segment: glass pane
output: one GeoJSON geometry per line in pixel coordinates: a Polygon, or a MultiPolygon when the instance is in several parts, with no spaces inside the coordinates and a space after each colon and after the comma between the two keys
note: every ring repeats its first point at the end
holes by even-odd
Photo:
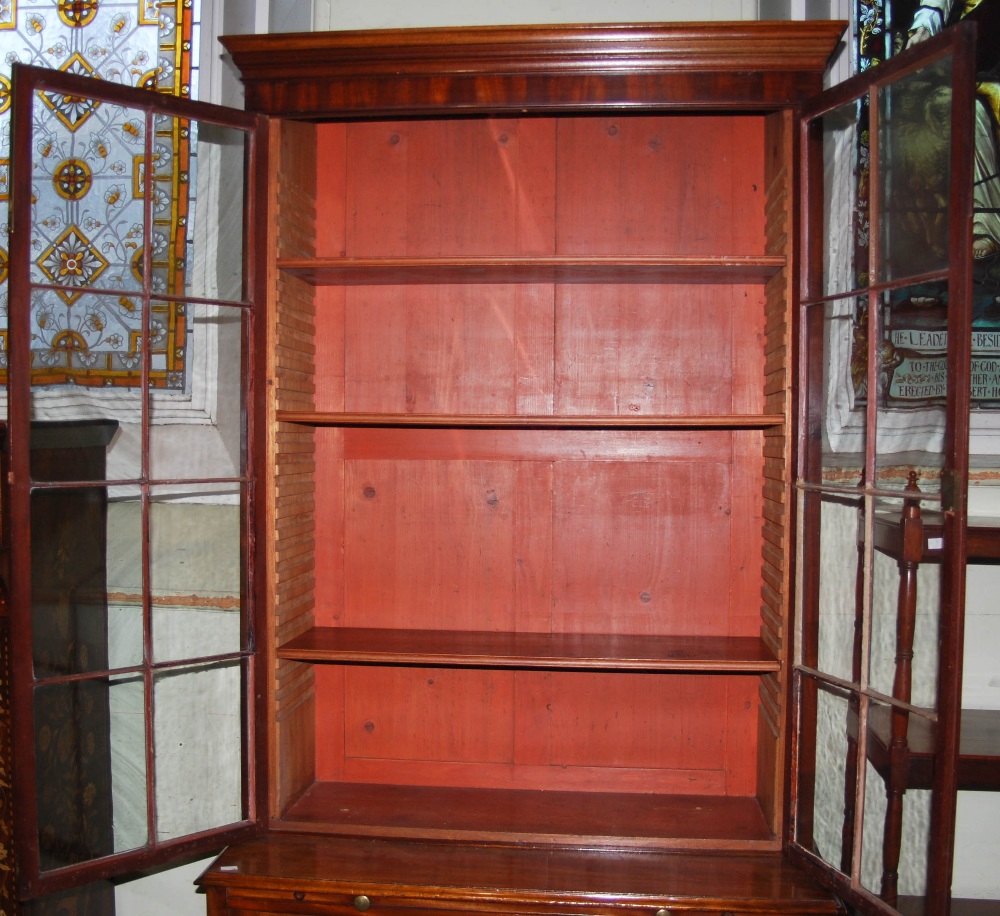
{"type": "Polygon", "coordinates": [[[973,164],[973,246],[972,279],[973,321],[971,383],[971,398],[973,407],[987,408],[994,411],[1000,408],[1000,285],[1000,131],[995,110],[988,97],[1000,90],[1000,80],[995,77],[981,85],[975,104],[975,153],[973,164]]]}
{"type": "Polygon", "coordinates": [[[157,671],[154,682],[155,721],[157,838],[161,841],[237,822],[244,818],[241,787],[243,770],[241,690],[244,666],[239,660],[157,671]]]}
{"type": "Polygon", "coordinates": [[[35,691],[37,800],[40,857],[43,870],[55,869],[145,844],[145,740],[142,710],[142,680],[136,676],[110,679],[105,678],[39,686],[35,691]]]}
{"type": "Polygon", "coordinates": [[[113,487],[108,490],[107,519],[108,559],[107,563],[109,667],[113,669],[140,665],[143,660],[144,619],[143,612],[143,566],[142,545],[144,541],[142,522],[140,493],[138,487],[113,487]]]}
{"type": "Polygon", "coordinates": [[[818,569],[818,597],[816,665],[822,671],[844,680],[857,681],[860,663],[859,620],[862,597],[859,587],[862,557],[859,539],[859,498],[821,497],[819,522],[820,538],[811,555],[818,569]]]}
{"type": "Polygon", "coordinates": [[[137,292],[142,286],[143,228],[145,224],[142,184],[146,117],[142,110],[41,90],[33,107],[35,151],[31,179],[34,194],[31,281],[58,286],[58,296],[69,304],[87,287],[137,292]]]}
{"type": "Polygon", "coordinates": [[[164,288],[179,295],[236,301],[244,298],[243,266],[244,258],[244,176],[247,139],[245,132],[206,122],[164,119],[157,124],[161,129],[175,132],[182,144],[188,141],[191,154],[189,170],[185,171],[182,164],[158,169],[158,184],[166,193],[169,185],[178,188],[187,187],[191,194],[185,254],[188,270],[177,275],[187,278],[184,288],[168,285],[164,288]]]}
{"type": "Polygon", "coordinates": [[[141,359],[139,342],[141,306],[138,297],[81,295],[69,303],[53,291],[36,291],[33,298],[31,400],[33,427],[32,475],[35,480],[137,478],[140,474],[140,438],[141,400],[138,395],[141,378],[141,359]],[[70,462],[68,449],[78,450],[79,456],[70,462]],[[67,430],[61,435],[59,424],[64,424],[67,430]]]}
{"type": "Polygon", "coordinates": [[[852,807],[856,755],[857,751],[855,703],[847,692],[808,679],[803,685],[811,698],[807,703],[815,702],[815,729],[811,737],[807,732],[802,736],[806,742],[815,737],[815,766],[810,769],[813,775],[811,812],[801,812],[796,822],[811,824],[812,837],[799,835],[797,840],[834,867],[849,873],[854,825],[852,807]]]}
{"type": "MultiPolygon", "coordinates": [[[[185,348],[183,360],[178,359],[160,376],[155,373],[150,398],[150,474],[155,480],[240,477],[243,465],[245,387],[243,383],[244,351],[244,312],[240,308],[190,304],[171,306],[183,312],[175,319],[185,326],[170,333],[185,348]]],[[[159,353],[154,342],[154,369],[172,350],[159,353]]]]}
{"type": "Polygon", "coordinates": [[[952,890],[954,897],[988,899],[996,899],[998,878],[996,864],[1000,859],[1000,792],[987,792],[959,791],[958,802],[955,860],[952,890]]]}
{"type": "Polygon", "coordinates": [[[897,724],[892,723],[893,714],[887,706],[872,704],[869,713],[869,738],[864,811],[865,815],[861,880],[863,886],[889,903],[908,912],[922,911],[914,903],[926,894],[926,878],[929,872],[930,805],[931,795],[929,789],[931,770],[928,753],[932,732],[926,719],[897,710],[897,724]],[[894,794],[891,789],[894,767],[905,767],[905,773],[895,775],[905,791],[894,794]],[[894,726],[896,738],[894,745],[891,738],[894,726]]]}
{"type": "Polygon", "coordinates": [[[36,490],[31,496],[32,550],[31,554],[32,584],[31,616],[35,675],[39,678],[108,669],[108,603],[106,573],[107,560],[105,539],[107,493],[103,486],[67,489],[36,490]]]}
{"type": "Polygon", "coordinates": [[[186,255],[192,228],[190,183],[192,164],[189,157],[191,138],[190,122],[156,114],[154,118],[155,136],[151,165],[153,180],[150,188],[154,222],[151,249],[151,289],[154,294],[182,295],[185,283],[186,255]],[[168,233],[163,230],[170,225],[175,231],[168,233]]]}
{"type": "Polygon", "coordinates": [[[30,445],[31,476],[34,481],[47,482],[65,481],[70,482],[88,481],[103,482],[107,477],[107,456],[119,431],[119,423],[110,419],[68,419],[55,421],[36,421],[32,423],[30,445]]]}
{"type": "Polygon", "coordinates": [[[938,634],[940,615],[940,514],[923,502],[878,498],[875,510],[875,553],[872,582],[872,615],[870,680],[873,690],[928,709],[936,706],[938,634]]]}
{"type": "Polygon", "coordinates": [[[194,485],[179,493],[157,488],[152,492],[150,504],[150,570],[153,606],[153,653],[155,662],[202,657],[240,651],[242,644],[241,607],[242,563],[241,534],[242,519],[238,485],[194,485]]]}
{"type": "Polygon", "coordinates": [[[948,296],[945,284],[933,283],[899,289],[884,295],[880,304],[879,326],[881,335],[877,416],[877,484],[882,489],[902,489],[909,484],[911,472],[915,472],[921,492],[940,493],[940,473],[944,463],[945,404],[948,392],[948,296]]]}
{"type": "Polygon", "coordinates": [[[823,143],[824,235],[826,249],[824,253],[823,296],[838,295],[865,285],[868,267],[868,246],[870,222],[868,194],[869,153],[867,144],[869,111],[866,97],[847,104],[820,117],[823,143]]]}
{"type": "Polygon", "coordinates": [[[164,392],[169,397],[184,399],[189,364],[194,356],[188,332],[188,308],[184,303],[153,301],[150,306],[149,329],[149,387],[155,397],[164,392]]]}
{"type": "Polygon", "coordinates": [[[951,80],[952,60],[949,55],[879,90],[880,213],[881,261],[878,280],[887,282],[907,276],[944,269],[947,265],[949,238],[948,224],[949,210],[951,119],[951,80]]]}
{"type": "Polygon", "coordinates": [[[806,314],[808,343],[804,356],[806,363],[809,436],[806,441],[806,478],[810,483],[855,489],[862,478],[866,432],[867,375],[865,369],[867,346],[867,307],[860,307],[868,300],[852,297],[827,302],[809,309],[806,314]]]}
{"type": "Polygon", "coordinates": [[[146,695],[142,674],[112,675],[110,697],[112,778],[115,848],[116,852],[142,847],[149,842],[147,803],[147,742],[144,699],[146,695]]]}

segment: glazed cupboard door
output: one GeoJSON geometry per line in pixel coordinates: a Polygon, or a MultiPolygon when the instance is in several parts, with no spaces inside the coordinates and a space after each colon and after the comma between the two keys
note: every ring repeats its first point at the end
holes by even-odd
{"type": "Polygon", "coordinates": [[[251,265],[263,196],[244,176],[262,172],[259,118],[44,69],[15,69],[13,199],[8,345],[11,545],[12,692],[15,739],[16,844],[22,897],[29,898],[223,845],[254,830],[257,806],[253,797],[255,610],[254,580],[256,355],[257,281],[251,265]]]}
{"type": "Polygon", "coordinates": [[[954,833],[964,601],[972,308],[970,256],[974,31],[959,27],[834,89],[806,111],[802,127],[802,174],[805,212],[800,340],[799,559],[798,640],[793,678],[797,739],[791,827],[793,848],[807,864],[830,875],[837,893],[866,912],[949,912],[954,833]]]}

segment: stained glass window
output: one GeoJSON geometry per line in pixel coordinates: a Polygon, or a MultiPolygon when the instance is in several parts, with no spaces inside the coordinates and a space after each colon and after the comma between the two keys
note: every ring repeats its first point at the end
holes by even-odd
{"type": "MultiPolygon", "coordinates": [[[[985,60],[982,82],[977,83],[975,114],[974,196],[972,261],[973,271],[972,406],[994,411],[1000,408],[1000,156],[1000,61],[985,60]]],[[[939,404],[946,391],[945,361],[947,289],[931,285],[900,292],[893,300],[885,335],[887,404],[903,409],[939,404]]],[[[973,12],[986,0],[856,0],[855,58],[859,73],[934,35],[973,12]]],[[[896,149],[897,164],[907,161],[912,172],[904,197],[907,203],[928,208],[941,197],[938,188],[946,174],[944,145],[934,142],[933,97],[928,96],[919,108],[912,100],[906,108],[913,114],[906,134],[910,149],[896,149]],[[919,135],[916,128],[926,125],[919,135]]],[[[855,251],[859,286],[866,282],[869,228],[863,214],[867,211],[868,163],[867,104],[864,100],[859,120],[857,217],[855,251]]],[[[856,307],[853,364],[867,346],[868,328],[867,299],[860,298],[856,307]]],[[[917,240],[931,258],[943,258],[945,235],[917,240]]],[[[854,385],[858,404],[867,398],[864,379],[854,385]]],[[[894,117],[898,126],[907,122],[902,108],[894,117]]],[[[942,213],[935,218],[941,227],[948,225],[942,213]]],[[[920,221],[929,226],[932,221],[924,215],[920,221]]]]}
{"type": "MultiPolygon", "coordinates": [[[[143,283],[143,191],[148,177],[143,159],[144,125],[127,109],[65,96],[46,96],[44,117],[36,123],[32,193],[36,217],[32,246],[32,278],[53,287],[35,301],[32,318],[33,385],[121,388],[137,385],[142,312],[133,296],[143,283]],[[103,290],[100,297],[86,295],[84,288],[103,290]]],[[[13,189],[9,187],[10,123],[10,75],[14,62],[44,66],[180,96],[193,95],[192,48],[199,18],[199,0],[0,0],[0,291],[0,373],[6,373],[7,282],[7,208],[13,189]]],[[[169,296],[184,290],[193,201],[195,161],[192,138],[183,121],[169,120],[158,126],[151,167],[154,190],[152,281],[154,292],[169,296]]],[[[151,387],[183,391],[189,358],[184,306],[166,301],[153,318],[151,387]]]]}

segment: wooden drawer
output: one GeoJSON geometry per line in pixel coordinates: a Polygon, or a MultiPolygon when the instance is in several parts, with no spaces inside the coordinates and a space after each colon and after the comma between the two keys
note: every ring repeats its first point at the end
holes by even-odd
{"type": "MultiPolygon", "coordinates": [[[[355,899],[343,894],[328,894],[312,891],[276,892],[268,896],[236,892],[227,895],[228,909],[224,908],[218,912],[226,914],[254,914],[258,916],[291,916],[295,914],[311,914],[315,916],[355,916],[365,911],[354,903],[355,899]]],[[[405,907],[371,901],[369,912],[383,916],[441,916],[441,910],[405,907]]]]}
{"type": "Polygon", "coordinates": [[[705,854],[689,850],[682,853],[470,844],[321,836],[274,835],[229,848],[198,880],[209,896],[209,916],[310,914],[314,916],[443,916],[465,914],[495,916],[752,916],[844,916],[839,902],[778,854],[705,854]]]}
{"type": "MultiPolygon", "coordinates": [[[[217,910],[209,909],[209,916],[289,916],[300,913],[315,916],[355,916],[366,911],[374,916],[484,916],[596,916],[715,916],[737,916],[737,910],[707,910],[625,903],[584,906],[573,903],[527,906],[522,902],[512,901],[506,904],[500,901],[478,904],[468,901],[463,904],[458,901],[402,901],[389,898],[371,898],[359,894],[370,903],[367,909],[341,894],[326,894],[314,891],[277,891],[270,895],[231,893],[226,897],[229,905],[217,910]]],[[[767,916],[766,911],[753,910],[755,916],[767,916]]]]}

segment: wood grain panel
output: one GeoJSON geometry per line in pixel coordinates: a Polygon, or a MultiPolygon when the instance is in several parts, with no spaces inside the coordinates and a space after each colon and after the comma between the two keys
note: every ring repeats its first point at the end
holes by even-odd
{"type": "Polygon", "coordinates": [[[681,463],[567,462],[555,466],[554,507],[556,536],[553,565],[554,590],[553,627],[561,631],[730,635],[731,481],[727,464],[706,462],[681,463]]]}
{"type": "Polygon", "coordinates": [[[520,632],[552,632],[553,572],[553,555],[555,534],[555,521],[552,510],[553,468],[550,462],[532,461],[518,463],[516,471],[518,484],[514,497],[514,544],[519,548],[514,559],[513,626],[520,632]]]}
{"type": "Polygon", "coordinates": [[[633,254],[755,254],[763,251],[764,201],[761,152],[762,120],[755,116],[693,116],[686,119],[622,115],[559,120],[558,175],[558,253],[604,255],[626,252],[633,254]]]}
{"type": "MultiPolygon", "coordinates": [[[[518,609],[514,603],[515,587],[528,617],[540,622],[543,606],[550,604],[554,630],[564,632],[597,632],[752,635],[757,629],[736,621],[747,616],[746,607],[734,607],[730,589],[732,492],[727,464],[704,457],[702,461],[646,462],[584,461],[556,462],[551,469],[517,469],[523,462],[413,459],[348,461],[343,478],[345,534],[338,533],[337,493],[329,493],[330,523],[316,545],[333,588],[343,574],[343,598],[330,592],[328,620],[354,626],[392,626],[449,629],[513,629],[518,609]],[[530,504],[533,516],[521,517],[516,510],[530,504]],[[540,518],[543,527],[536,532],[527,518],[540,518]]],[[[320,493],[342,487],[334,463],[320,493]]]]}
{"type": "Polygon", "coordinates": [[[315,493],[316,519],[313,550],[316,570],[314,621],[318,625],[332,625],[342,619],[345,597],[343,584],[345,564],[345,543],[347,536],[345,528],[345,465],[343,459],[343,431],[329,430],[318,436],[316,445],[317,475],[315,493]]]}
{"type": "Polygon", "coordinates": [[[513,629],[514,557],[520,554],[514,540],[515,472],[510,462],[458,461],[349,462],[345,472],[345,514],[348,527],[344,549],[345,624],[356,626],[391,626],[436,628],[513,629]]]}
{"type": "Polygon", "coordinates": [[[318,287],[315,292],[315,367],[313,371],[314,401],[317,410],[343,410],[347,403],[347,353],[344,340],[345,316],[348,308],[346,291],[341,287],[318,287]]]}
{"type": "Polygon", "coordinates": [[[438,287],[424,285],[349,287],[346,292],[346,323],[341,331],[331,318],[331,337],[345,339],[347,384],[346,409],[358,412],[484,414],[512,415],[527,409],[550,412],[552,401],[552,288],[547,286],[498,284],[465,285],[457,284],[438,287]]]}
{"type": "Polygon", "coordinates": [[[348,241],[345,254],[356,257],[404,255],[551,254],[553,246],[554,181],[554,120],[462,119],[446,122],[415,121],[350,124],[346,152],[348,160],[348,191],[346,201],[348,241]]]}
{"type": "Polygon", "coordinates": [[[316,685],[315,721],[313,727],[315,734],[315,772],[317,780],[341,780],[345,778],[345,723],[346,669],[338,666],[315,665],[316,685]]]}
{"type": "Polygon", "coordinates": [[[759,634],[760,624],[763,559],[761,555],[761,531],[763,523],[764,501],[761,486],[763,433],[747,431],[733,436],[731,521],[733,562],[730,571],[734,632],[759,634]]]}
{"type": "Polygon", "coordinates": [[[396,771],[396,781],[408,782],[405,761],[430,761],[476,763],[513,763],[516,718],[511,715],[515,676],[512,672],[437,668],[361,668],[350,668],[345,674],[345,756],[402,762],[396,771]]]}
{"type": "Polygon", "coordinates": [[[329,726],[318,774],[336,774],[351,781],[422,785],[456,785],[554,790],[567,787],[588,791],[754,794],[756,719],[750,700],[756,691],[756,678],[737,679],[702,676],[601,675],[468,669],[360,667],[323,672],[322,712],[329,726]],[[327,685],[343,678],[343,710],[332,703],[338,692],[327,685]]]}
{"type": "Polygon", "coordinates": [[[757,796],[760,782],[758,755],[758,718],[757,711],[759,678],[729,678],[726,685],[726,720],[724,733],[725,747],[723,757],[726,779],[726,794],[733,796],[757,796]]]}
{"type": "Polygon", "coordinates": [[[727,679],[678,675],[665,678],[624,674],[597,676],[561,673],[523,672],[518,675],[518,695],[522,726],[518,731],[518,759],[526,763],[565,767],[584,766],[610,768],[605,789],[614,788],[613,768],[629,768],[702,770],[714,773],[719,794],[725,791],[721,775],[725,744],[727,679]]]}
{"type": "Polygon", "coordinates": [[[348,137],[349,127],[346,123],[326,122],[315,125],[316,187],[317,217],[314,228],[314,249],[316,257],[330,254],[341,255],[346,254],[348,223],[346,204],[348,176],[348,137]]]}
{"type": "Polygon", "coordinates": [[[556,322],[556,413],[653,415],[720,414],[741,413],[734,403],[759,413],[762,403],[759,375],[748,397],[733,379],[739,365],[760,366],[757,320],[746,334],[734,324],[733,303],[757,295],[752,288],[705,285],[670,284],[666,286],[638,284],[619,285],[566,285],[557,289],[556,322]]]}

